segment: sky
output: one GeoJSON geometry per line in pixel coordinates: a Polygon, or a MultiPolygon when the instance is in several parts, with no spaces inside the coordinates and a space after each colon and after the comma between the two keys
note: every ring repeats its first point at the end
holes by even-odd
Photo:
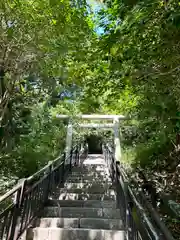
{"type": "MultiPolygon", "coordinates": [[[[90,6],[91,5],[93,12],[96,13],[101,9],[104,8],[104,4],[98,1],[92,0],[87,0],[87,2],[90,6]]],[[[100,35],[104,33],[104,29],[101,27],[97,27],[95,31],[96,31],[98,35],[100,35]]]]}

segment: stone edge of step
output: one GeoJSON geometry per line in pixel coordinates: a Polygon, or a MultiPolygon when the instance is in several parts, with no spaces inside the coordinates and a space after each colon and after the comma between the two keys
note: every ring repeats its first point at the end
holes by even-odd
{"type": "MultiPolygon", "coordinates": [[[[116,198],[116,195],[107,195],[100,193],[102,194],[92,193],[88,194],[76,193],[61,193],[59,194],[58,195],[57,200],[114,200],[115,202],[116,198]]],[[[49,197],[49,199],[53,199],[54,197],[54,195],[53,195],[49,197]]]]}
{"type": "Polygon", "coordinates": [[[67,218],[104,218],[121,219],[121,214],[120,209],[114,208],[109,208],[83,207],[85,208],[77,207],[61,207],[63,208],[55,207],[45,207],[44,209],[39,215],[39,217],[41,213],[41,216],[48,218],[54,217],[67,218]]]}
{"type": "Polygon", "coordinates": [[[99,189],[93,188],[94,187],[90,188],[70,188],[68,189],[64,187],[65,188],[60,188],[59,190],[60,194],[67,193],[76,193],[83,194],[83,193],[87,195],[88,194],[105,194],[114,193],[109,195],[115,195],[115,186],[114,186],[111,188],[104,188],[100,186],[99,185],[99,189]]]}
{"type": "Polygon", "coordinates": [[[47,203],[46,204],[47,207],[90,207],[107,208],[116,208],[117,204],[115,200],[65,200],[49,199],[47,203]]]}
{"type": "Polygon", "coordinates": [[[90,240],[88,239],[110,240],[125,240],[125,231],[123,230],[114,230],[94,229],[83,229],[75,228],[71,229],[55,228],[28,228],[26,236],[26,240],[46,239],[51,240],[57,240],[55,239],[62,240],[66,239],[69,240],[83,239],[90,240]]]}
{"type": "Polygon", "coordinates": [[[93,229],[114,230],[124,230],[123,222],[121,219],[105,218],[62,218],[54,217],[56,218],[51,218],[45,217],[47,218],[38,218],[33,221],[31,225],[32,228],[49,228],[54,227],[59,228],[70,229],[68,228],[93,229]],[[103,223],[103,228],[102,226],[103,223]]]}

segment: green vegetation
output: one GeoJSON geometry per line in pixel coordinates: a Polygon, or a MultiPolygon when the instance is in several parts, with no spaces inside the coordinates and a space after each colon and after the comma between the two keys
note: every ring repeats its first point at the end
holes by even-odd
{"type": "MultiPolygon", "coordinates": [[[[180,124],[180,69],[179,65],[180,55],[180,6],[179,1],[151,0],[144,1],[136,0],[122,0],[104,1],[98,11],[93,11],[86,1],[52,0],[13,0],[15,1],[5,0],[0,2],[0,17],[1,21],[0,32],[1,36],[0,41],[0,152],[0,185],[4,185],[9,178],[14,185],[16,179],[29,176],[63,151],[65,145],[66,121],[61,121],[55,118],[57,113],[68,114],[73,117],[78,113],[121,114],[128,115],[132,119],[121,124],[121,132],[123,147],[123,161],[134,169],[138,167],[142,168],[149,178],[156,181],[156,186],[160,191],[171,194],[178,203],[180,194],[179,184],[180,124]]],[[[83,139],[83,135],[90,135],[89,131],[80,132],[77,125],[77,140],[83,139]]],[[[108,134],[93,132],[107,138],[108,134]]],[[[97,1],[93,8],[96,9],[97,1]]]]}
{"type": "MultiPolygon", "coordinates": [[[[9,175],[19,178],[30,175],[52,158],[58,155],[64,147],[65,135],[65,122],[55,119],[56,113],[64,113],[74,116],[78,113],[93,113],[122,114],[129,115],[132,120],[122,123],[122,131],[124,158],[133,168],[139,166],[147,171],[147,174],[155,170],[159,173],[165,172],[171,176],[171,181],[178,170],[180,145],[178,112],[180,112],[180,84],[179,80],[180,74],[179,62],[180,56],[180,5],[178,1],[159,1],[117,0],[104,2],[98,12],[94,13],[86,1],[50,0],[25,1],[20,0],[12,1],[7,0],[0,3],[1,32],[0,75],[0,144],[1,148],[0,167],[2,176],[9,175]],[[98,35],[98,28],[103,29],[103,33],[98,35]]],[[[164,191],[179,194],[178,184],[174,189],[167,187],[169,179],[162,187],[164,191]]]]}
{"type": "Polygon", "coordinates": [[[63,122],[56,119],[53,113],[53,108],[60,99],[63,104],[60,108],[60,112],[67,111],[66,106],[63,99],[57,98],[57,96],[68,88],[67,78],[68,74],[68,59],[80,50],[81,50],[92,34],[92,32],[89,26],[89,21],[85,4],[75,2],[50,0],[52,1],[20,1],[22,0],[12,1],[7,0],[0,3],[0,17],[1,21],[0,32],[1,36],[0,43],[0,142],[1,151],[0,158],[1,179],[15,179],[29,176],[51,159],[58,155],[64,149],[65,137],[65,126],[63,122]]]}

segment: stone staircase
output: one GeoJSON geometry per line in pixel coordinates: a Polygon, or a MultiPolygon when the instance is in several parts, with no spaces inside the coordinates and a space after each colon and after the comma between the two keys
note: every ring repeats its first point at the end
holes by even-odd
{"type": "Polygon", "coordinates": [[[29,240],[125,240],[125,233],[123,229],[123,224],[120,215],[120,211],[116,206],[116,198],[115,187],[113,185],[109,175],[108,170],[102,155],[89,155],[88,157],[81,166],[72,168],[72,173],[66,180],[63,187],[58,187],[53,196],[49,200],[47,205],[44,209],[39,218],[38,218],[33,222],[31,227],[27,230],[26,239],[29,240]]]}

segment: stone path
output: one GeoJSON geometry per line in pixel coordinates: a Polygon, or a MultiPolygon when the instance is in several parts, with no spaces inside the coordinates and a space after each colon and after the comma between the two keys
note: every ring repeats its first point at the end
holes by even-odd
{"type": "Polygon", "coordinates": [[[33,226],[28,229],[26,239],[29,240],[125,240],[125,234],[123,228],[123,224],[120,215],[120,210],[116,208],[116,192],[109,175],[108,169],[102,155],[89,155],[80,167],[74,167],[72,170],[72,174],[68,176],[63,188],[59,188],[51,199],[49,199],[48,206],[44,208],[44,210],[39,218],[34,221],[33,226]]]}

